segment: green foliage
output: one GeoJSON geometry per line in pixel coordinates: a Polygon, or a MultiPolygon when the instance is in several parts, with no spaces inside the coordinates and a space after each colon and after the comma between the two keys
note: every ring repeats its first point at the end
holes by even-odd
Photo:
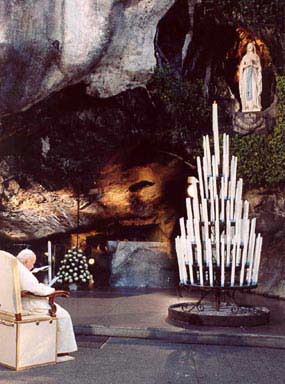
{"type": "MultiPolygon", "coordinates": [[[[215,6],[218,7],[226,12],[235,14],[238,19],[242,20],[245,24],[251,25],[254,20],[257,24],[262,23],[262,24],[267,23],[274,25],[276,25],[280,19],[279,15],[281,11],[281,1],[278,5],[278,1],[270,0],[219,0],[215,2],[215,6]]],[[[214,4],[211,0],[208,4],[214,4]]]]}
{"type": "Polygon", "coordinates": [[[239,159],[238,168],[239,176],[244,178],[247,187],[257,187],[261,186],[268,187],[272,187],[285,181],[285,173],[284,169],[285,159],[285,76],[277,76],[278,106],[278,115],[275,128],[271,134],[265,135],[260,135],[254,134],[242,137],[235,135],[231,142],[231,152],[235,154],[239,159]]]}
{"type": "Polygon", "coordinates": [[[203,84],[200,79],[195,82],[185,81],[179,76],[173,74],[170,69],[157,69],[147,86],[152,100],[155,105],[157,114],[156,118],[157,122],[156,136],[160,143],[165,142],[174,144],[183,142],[186,145],[193,145],[200,136],[205,132],[205,127],[210,127],[210,107],[205,104],[205,99],[203,95],[203,84]]]}

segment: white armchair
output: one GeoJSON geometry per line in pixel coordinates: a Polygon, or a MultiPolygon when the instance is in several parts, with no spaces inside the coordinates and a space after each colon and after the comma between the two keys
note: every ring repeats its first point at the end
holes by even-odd
{"type": "Polygon", "coordinates": [[[19,370],[40,365],[55,364],[57,357],[57,328],[56,307],[54,303],[54,298],[59,295],[68,297],[69,293],[65,291],[56,291],[44,298],[49,297],[49,303],[51,307],[48,315],[28,315],[23,312],[22,307],[21,298],[32,294],[26,291],[20,291],[20,285],[17,259],[12,255],[4,251],[0,251],[0,364],[16,370],[19,370]]]}

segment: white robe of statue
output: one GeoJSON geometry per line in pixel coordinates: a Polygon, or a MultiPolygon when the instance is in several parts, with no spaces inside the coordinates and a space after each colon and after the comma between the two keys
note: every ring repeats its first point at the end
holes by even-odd
{"type": "MultiPolygon", "coordinates": [[[[76,342],[71,318],[68,312],[56,303],[57,310],[56,315],[58,320],[57,347],[57,353],[69,353],[77,350],[77,346],[76,342]]],[[[38,295],[47,295],[55,291],[54,289],[39,282],[35,276],[20,262],[18,262],[20,285],[21,290],[25,290],[38,295]]],[[[41,298],[24,297],[22,300],[22,304],[23,314],[48,314],[48,310],[50,309],[47,298],[41,298]]]]}
{"type": "Polygon", "coordinates": [[[242,112],[252,112],[261,111],[261,104],[262,82],[262,75],[260,59],[256,52],[254,43],[248,43],[247,48],[247,53],[243,57],[240,64],[239,71],[239,88],[242,107],[242,112]]]}

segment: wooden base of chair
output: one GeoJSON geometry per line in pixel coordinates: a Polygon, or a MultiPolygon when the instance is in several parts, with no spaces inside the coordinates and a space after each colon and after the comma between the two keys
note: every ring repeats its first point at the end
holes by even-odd
{"type": "Polygon", "coordinates": [[[56,318],[40,319],[36,320],[28,321],[0,322],[0,364],[15,370],[20,370],[42,365],[55,364],[57,359],[57,322],[56,318]]]}

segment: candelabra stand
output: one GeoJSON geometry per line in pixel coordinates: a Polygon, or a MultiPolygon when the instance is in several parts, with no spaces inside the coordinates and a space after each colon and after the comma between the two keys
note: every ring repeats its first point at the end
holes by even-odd
{"type": "Polygon", "coordinates": [[[182,293],[183,289],[191,290],[195,289],[200,291],[200,299],[196,302],[187,303],[182,305],[182,310],[186,312],[190,312],[195,309],[199,312],[203,312],[205,309],[204,301],[209,298],[213,299],[209,301],[215,311],[220,311],[222,303],[224,304],[230,309],[232,313],[245,312],[245,311],[255,312],[257,307],[245,307],[237,302],[235,296],[237,292],[244,293],[249,293],[253,289],[257,288],[257,285],[251,286],[232,286],[224,287],[218,286],[212,287],[208,286],[192,285],[191,286],[187,285],[179,284],[178,292],[180,297],[184,297],[182,293]]]}
{"type": "Polygon", "coordinates": [[[213,103],[213,144],[211,149],[211,142],[208,135],[203,137],[203,157],[197,156],[197,169],[198,179],[191,177],[190,184],[187,190],[190,197],[186,198],[186,217],[179,218],[180,234],[175,239],[175,246],[179,270],[180,286],[180,295],[183,287],[199,289],[201,296],[196,303],[181,303],[169,306],[168,320],[176,325],[199,324],[231,326],[256,325],[266,323],[269,319],[269,309],[237,304],[235,298],[236,292],[242,292],[249,291],[257,287],[263,238],[260,233],[256,233],[256,218],[249,218],[249,202],[242,199],[243,187],[243,178],[237,179],[237,157],[232,156],[230,160],[229,135],[223,134],[223,147],[221,152],[220,147],[217,104],[213,103]],[[205,301],[212,296],[212,302],[205,301]]]}
{"type": "MultiPolygon", "coordinates": [[[[196,301],[187,302],[171,305],[168,310],[168,321],[173,325],[188,328],[194,325],[221,326],[251,326],[262,325],[268,323],[270,313],[268,309],[263,307],[253,306],[238,303],[236,299],[236,293],[250,293],[253,289],[257,288],[257,285],[236,285],[232,286],[226,281],[224,287],[220,286],[220,272],[221,268],[218,266],[214,266],[214,286],[206,285],[202,286],[198,284],[191,284],[190,281],[185,284],[179,282],[178,291],[179,296],[183,298],[183,290],[192,291],[199,291],[200,295],[199,299],[196,301]]],[[[237,268],[238,273],[241,268],[237,268]]]]}

